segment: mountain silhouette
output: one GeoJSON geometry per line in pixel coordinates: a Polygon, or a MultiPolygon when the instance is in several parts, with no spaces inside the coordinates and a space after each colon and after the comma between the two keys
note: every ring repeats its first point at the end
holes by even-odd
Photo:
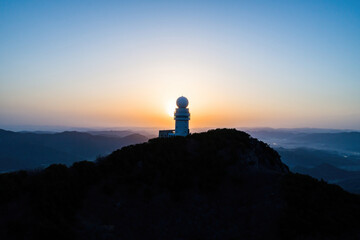
{"type": "Polygon", "coordinates": [[[75,163],[70,167],[60,164],[51,166],[41,171],[30,172],[22,171],[0,175],[0,208],[2,212],[0,216],[0,239],[209,239],[357,239],[359,235],[360,200],[358,196],[349,193],[334,185],[304,175],[291,173],[286,165],[281,162],[279,154],[266,144],[253,138],[246,133],[231,129],[219,129],[183,137],[177,137],[165,139],[152,139],[145,143],[125,147],[93,162],[84,161],[75,163]]]}
{"type": "Polygon", "coordinates": [[[117,149],[130,144],[145,142],[148,138],[141,135],[129,132],[123,132],[123,136],[118,132],[94,132],[95,135],[88,133],[72,131],[73,132],[51,133],[13,132],[0,129],[0,172],[37,168],[48,166],[54,163],[60,163],[69,165],[77,161],[86,160],[95,160],[97,156],[108,154],[117,149]],[[118,134],[119,136],[109,134],[118,134]]]}
{"type": "Polygon", "coordinates": [[[298,166],[294,167],[292,171],[304,174],[306,174],[318,179],[322,179],[329,182],[337,184],[342,187],[346,190],[355,193],[360,194],[360,171],[349,171],[341,169],[329,164],[322,164],[315,167],[309,168],[298,166]]]}

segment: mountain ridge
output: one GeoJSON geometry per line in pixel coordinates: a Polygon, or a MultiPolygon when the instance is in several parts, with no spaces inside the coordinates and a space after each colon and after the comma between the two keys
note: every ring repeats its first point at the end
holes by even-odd
{"type": "Polygon", "coordinates": [[[185,137],[177,137],[166,139],[152,139],[145,143],[125,147],[99,159],[95,162],[76,162],[69,168],[63,165],[52,165],[44,170],[32,173],[24,171],[0,175],[0,208],[3,212],[0,222],[5,228],[0,230],[0,239],[14,239],[25,236],[29,239],[49,238],[56,239],[227,239],[354,239],[360,236],[358,219],[360,215],[360,203],[359,196],[348,193],[337,186],[302,175],[290,173],[287,166],[282,163],[279,154],[266,144],[255,139],[246,133],[231,129],[218,129],[185,137]]]}
{"type": "Polygon", "coordinates": [[[71,131],[67,131],[59,133],[46,133],[16,132],[1,130],[0,133],[0,171],[7,171],[25,169],[37,168],[45,166],[55,163],[71,165],[74,162],[84,160],[94,160],[101,155],[108,154],[117,149],[127,145],[143,142],[148,140],[148,138],[136,133],[132,133],[123,137],[109,136],[99,136],[84,132],[71,131]]]}

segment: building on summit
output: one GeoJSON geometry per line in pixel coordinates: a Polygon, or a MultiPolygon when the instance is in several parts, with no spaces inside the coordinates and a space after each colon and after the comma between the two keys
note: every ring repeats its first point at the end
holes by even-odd
{"type": "Polygon", "coordinates": [[[175,126],[175,130],[160,130],[159,133],[159,137],[162,138],[166,138],[176,136],[187,136],[189,133],[189,125],[190,115],[189,110],[187,107],[189,103],[187,98],[183,96],[181,96],[176,100],[177,107],[174,113],[175,126]]]}

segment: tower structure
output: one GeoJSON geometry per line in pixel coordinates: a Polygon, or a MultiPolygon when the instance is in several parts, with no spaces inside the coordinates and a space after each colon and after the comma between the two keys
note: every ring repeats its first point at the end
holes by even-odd
{"type": "Polygon", "coordinates": [[[190,115],[189,110],[187,107],[189,103],[188,99],[186,97],[182,96],[178,98],[176,102],[177,106],[174,113],[175,126],[175,130],[160,130],[159,133],[159,137],[161,138],[165,138],[177,136],[187,136],[189,133],[189,125],[190,115]]]}
{"type": "Polygon", "coordinates": [[[175,126],[175,135],[178,136],[187,136],[189,133],[189,125],[190,115],[189,110],[187,107],[189,103],[187,98],[183,96],[182,96],[177,99],[176,103],[178,107],[175,112],[174,114],[175,126]]]}

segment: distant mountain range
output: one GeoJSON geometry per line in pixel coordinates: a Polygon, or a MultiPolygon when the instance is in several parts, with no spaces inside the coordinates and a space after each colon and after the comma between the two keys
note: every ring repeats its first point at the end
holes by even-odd
{"type": "Polygon", "coordinates": [[[357,170],[360,166],[360,156],[339,154],[339,153],[335,151],[312,149],[314,148],[306,148],[302,147],[296,148],[291,148],[275,147],[276,151],[281,155],[283,161],[291,168],[298,166],[309,167],[315,167],[324,164],[330,164],[339,168],[350,169],[357,170]]]}
{"type": "Polygon", "coordinates": [[[39,168],[47,166],[53,163],[61,163],[69,165],[76,161],[87,160],[94,160],[99,156],[108,154],[115,150],[127,145],[144,142],[149,139],[145,136],[129,131],[115,131],[69,132],[54,133],[40,132],[16,132],[0,130],[0,172],[13,171],[15,170],[39,168]]]}
{"type": "Polygon", "coordinates": [[[346,190],[355,193],[360,194],[360,171],[349,171],[338,168],[329,164],[322,164],[315,167],[309,168],[299,166],[293,167],[292,171],[303,174],[307,174],[320,180],[322,179],[330,183],[333,183],[339,185],[346,190]]]}
{"type": "Polygon", "coordinates": [[[340,151],[343,150],[355,153],[360,153],[360,132],[344,132],[340,133],[320,133],[306,134],[299,136],[297,136],[294,140],[304,144],[311,145],[316,148],[331,149],[335,149],[340,151]]]}
{"type": "Polygon", "coordinates": [[[338,132],[341,130],[328,130],[332,132],[319,132],[319,130],[313,130],[316,132],[312,132],[309,130],[303,132],[299,129],[291,129],[287,130],[283,129],[251,129],[246,131],[254,137],[266,142],[273,146],[292,147],[305,147],[326,150],[334,150],[343,152],[347,152],[360,155],[360,132],[354,131],[338,132]]]}
{"type": "Polygon", "coordinates": [[[255,129],[247,129],[246,131],[255,137],[267,143],[275,149],[280,155],[283,162],[289,166],[291,171],[309,175],[318,179],[322,179],[331,183],[335,183],[347,190],[356,193],[360,193],[360,178],[359,174],[360,168],[360,132],[348,130],[320,129],[285,129],[257,128],[255,129]]]}

